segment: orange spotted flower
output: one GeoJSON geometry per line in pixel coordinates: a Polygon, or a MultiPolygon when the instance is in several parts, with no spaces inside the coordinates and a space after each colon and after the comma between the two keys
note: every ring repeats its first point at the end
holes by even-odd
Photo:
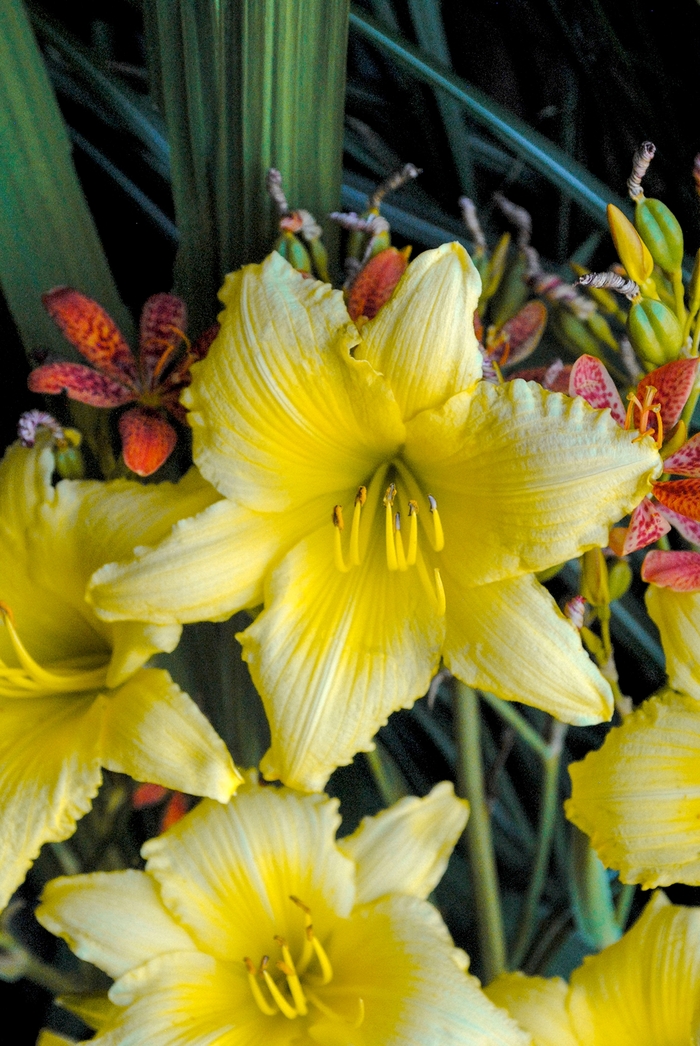
{"type": "Polygon", "coordinates": [[[167,417],[168,413],[183,422],[186,412],[179,402],[180,393],[190,382],[189,370],[192,363],[203,358],[218,330],[218,324],[205,332],[191,345],[184,332],[186,324],[186,305],[179,297],[165,293],[153,295],[145,304],[141,315],[138,361],[134,356],[115,323],[98,303],[70,287],[57,287],[43,296],[44,306],[70,342],[92,366],[65,361],[50,362],[32,371],[28,382],[30,390],[41,393],[57,394],[65,390],[70,398],[97,407],[114,408],[130,403],[136,404],[120,416],[119,424],[124,460],[129,469],[141,476],[151,475],[167,460],[176,445],[177,433],[167,417]]]}

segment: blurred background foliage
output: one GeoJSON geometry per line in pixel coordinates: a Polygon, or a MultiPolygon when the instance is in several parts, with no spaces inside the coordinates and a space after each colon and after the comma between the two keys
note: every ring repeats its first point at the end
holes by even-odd
{"type": "MultiPolygon", "coordinates": [[[[622,198],[633,150],[646,138],[659,149],[646,183],[648,194],[662,197],[681,221],[689,254],[700,246],[699,211],[692,164],[700,145],[694,116],[699,99],[700,7],[692,0],[572,4],[557,0],[483,0],[478,4],[444,4],[436,0],[358,0],[352,4],[347,54],[342,190],[319,158],[314,126],[324,122],[323,103],[342,98],[342,36],[300,38],[309,78],[318,84],[318,106],[306,114],[297,156],[289,163],[309,176],[295,181],[275,154],[267,162],[282,167],[292,207],[309,207],[329,229],[323,211],[338,205],[361,212],[371,187],[408,160],[424,170],[420,178],[394,193],[383,207],[397,245],[412,243],[415,252],[455,237],[468,241],[456,201],[463,192],[474,198],[491,245],[508,225],[492,201],[498,190],[531,212],[534,245],[552,269],[570,280],[567,258],[603,270],[615,257],[605,226],[604,203],[622,198]]],[[[55,0],[25,5],[72,147],[75,169],[126,315],[136,319],[146,297],[175,286],[193,301],[203,292],[186,281],[198,265],[209,291],[229,264],[258,259],[273,245],[274,227],[267,201],[244,207],[242,198],[263,190],[233,183],[228,163],[243,131],[235,126],[221,131],[222,105],[235,83],[221,74],[222,41],[213,37],[204,1],[98,0],[90,6],[55,0]],[[190,116],[189,144],[201,133],[202,153],[192,152],[186,172],[181,148],[175,165],[168,137],[167,110],[178,90],[190,116]],[[210,195],[201,221],[177,258],[182,236],[183,171],[210,195]],[[180,83],[162,62],[179,47],[191,78],[180,83]],[[196,166],[208,148],[217,168],[196,166]]],[[[342,798],[345,830],[406,791],[424,794],[434,781],[459,774],[448,682],[409,711],[396,714],[380,733],[377,752],[334,774],[328,789],[342,798]]],[[[482,747],[506,925],[516,927],[535,852],[541,808],[542,761],[497,712],[484,705],[482,747]]],[[[237,757],[247,761],[265,746],[266,727],[232,637],[240,623],[192,626],[167,665],[207,711],[237,757]],[[233,710],[226,699],[233,689],[242,702],[233,710]],[[228,657],[215,655],[225,640],[228,657]]],[[[522,955],[527,972],[567,973],[590,947],[569,883],[569,828],[559,814],[536,926],[522,955]]],[[[5,297],[0,300],[3,368],[0,409],[3,447],[14,438],[19,412],[44,403],[25,389],[29,367],[53,347],[53,333],[27,332],[18,318],[11,239],[4,235],[0,247],[5,297]]],[[[622,690],[640,700],[663,681],[663,655],[635,588],[612,609],[622,690]]],[[[436,898],[458,943],[480,960],[465,850],[457,851],[436,898]]],[[[44,880],[64,871],[82,847],[95,848],[96,820],[113,827],[112,814],[100,808],[82,823],[68,850],[46,848],[22,892],[30,904],[44,880]]],[[[25,1021],[24,1043],[32,1043],[49,1010],[51,995],[25,979],[0,986],[0,999],[25,1021]]],[[[125,848],[137,861],[138,838],[158,828],[152,812],[144,811],[119,822],[125,848]]],[[[18,914],[35,953],[44,961],[71,964],[67,951],[18,914]]],[[[600,744],[606,727],[568,731],[564,764],[600,744]]],[[[282,76],[273,95],[251,96],[252,110],[272,119],[290,83],[282,76]]],[[[549,586],[559,600],[577,592],[576,572],[569,566],[549,586]]],[[[31,109],[30,83],[23,75],[8,96],[31,109]]],[[[547,716],[525,709],[526,722],[547,737],[547,716]]],[[[80,230],[74,227],[76,253],[96,279],[80,230]]],[[[52,1026],[79,1033],[70,1016],[53,1011],[52,1026]]],[[[89,866],[111,867],[107,842],[89,866]]],[[[210,320],[217,306],[210,294],[198,319],[210,320]]],[[[326,131],[327,157],[340,147],[332,128],[326,131]]],[[[693,902],[693,890],[670,890],[675,901],[693,902]]],[[[34,286],[29,290],[28,311],[40,309],[34,286]]],[[[559,800],[566,792],[564,773],[555,780],[559,800]]],[[[10,0],[5,19],[22,7],[10,0]]]]}

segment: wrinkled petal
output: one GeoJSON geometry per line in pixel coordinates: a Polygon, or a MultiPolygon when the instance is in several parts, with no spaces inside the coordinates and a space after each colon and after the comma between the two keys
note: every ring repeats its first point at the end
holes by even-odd
{"type": "Polygon", "coordinates": [[[700,884],[700,706],[695,699],[670,692],[650,698],[608,734],[602,748],[588,754],[583,761],[571,764],[572,794],[566,805],[567,817],[591,837],[592,844],[606,866],[618,869],[624,882],[640,882],[644,889],[676,882],[700,884]]]}
{"type": "Polygon", "coordinates": [[[224,494],[256,511],[286,511],[324,493],[358,485],[398,448],[405,435],[397,406],[385,381],[367,364],[349,355],[359,336],[349,319],[340,292],[321,282],[306,280],[274,251],[262,265],[250,265],[228,276],[220,296],[227,307],[221,315],[221,330],[204,361],[192,367],[192,383],[182,396],[193,429],[194,457],[203,474],[224,494]]]}
{"type": "Polygon", "coordinates": [[[659,630],[666,659],[666,669],[670,685],[675,689],[700,700],[700,592],[679,592],[653,584],[646,590],[645,601],[649,614],[659,630]]]}
{"type": "Polygon", "coordinates": [[[530,575],[511,580],[468,588],[447,571],[444,577],[447,605],[447,633],[443,655],[447,668],[468,685],[491,691],[504,699],[517,701],[543,709],[559,719],[581,726],[609,719],[613,709],[612,695],[608,685],[583,649],[577,629],[563,615],[551,595],[530,575]]]}
{"type": "Polygon", "coordinates": [[[559,977],[548,978],[528,976],[520,972],[503,973],[485,987],[485,993],[494,1003],[507,1011],[523,1029],[533,1035],[533,1046],[582,1046],[571,1023],[566,1006],[568,987],[565,981],[559,977]]]}
{"type": "Polygon", "coordinates": [[[530,1039],[504,1011],[493,1005],[480,989],[478,980],[459,967],[459,956],[436,910],[425,901],[405,896],[391,896],[357,909],[350,920],[336,931],[329,946],[329,957],[338,975],[323,991],[323,1001],[334,1008],[347,1007],[349,998],[362,998],[365,1006],[364,1043],[385,1046],[442,1046],[446,1043],[465,1046],[528,1046],[530,1039]]]}
{"type": "Polygon", "coordinates": [[[650,490],[650,478],[660,471],[660,459],[650,439],[638,443],[603,411],[595,411],[584,401],[549,392],[534,384],[517,380],[496,388],[483,381],[474,396],[456,396],[439,411],[425,411],[409,427],[406,457],[425,488],[437,497],[446,540],[444,557],[460,557],[468,566],[462,575],[466,583],[475,584],[542,570],[575,557],[588,548],[607,545],[609,526],[634,508],[650,490]]]}
{"type": "Polygon", "coordinates": [[[144,668],[110,695],[105,711],[102,746],[102,765],[111,770],[129,775],[136,780],[148,781],[194,795],[205,795],[222,802],[227,802],[242,780],[236,771],[226,746],[189,696],[179,689],[164,669],[144,668]]]}
{"type": "Polygon", "coordinates": [[[373,817],[365,817],[356,831],[338,842],[340,850],[355,862],[357,881],[357,903],[370,902],[385,894],[398,893],[427,898],[444,874],[451,853],[466,824],[469,811],[468,803],[455,797],[452,783],[445,781],[435,786],[425,798],[407,797],[373,817]]]}
{"type": "Polygon", "coordinates": [[[700,432],[685,442],[679,449],[664,460],[664,470],[670,474],[700,477],[700,432]]]}
{"type": "Polygon", "coordinates": [[[49,932],[66,940],[73,952],[80,958],[97,966],[113,978],[118,978],[131,969],[161,954],[195,949],[195,943],[162,904],[157,886],[143,871],[130,870],[106,873],[102,872],[53,879],[45,888],[35,917],[49,932]]]}
{"type": "MultiPolygon", "coordinates": [[[[371,749],[371,739],[393,710],[409,706],[425,692],[437,667],[445,624],[421,584],[416,569],[390,572],[387,567],[383,528],[372,525],[361,565],[344,574],[334,566],[334,528],[330,522],[290,551],[272,575],[266,588],[265,610],[239,638],[254,681],[264,703],[272,733],[272,744],[261,765],[265,776],[304,790],[320,790],[335,767],[349,763],[357,751],[371,749]]],[[[365,509],[371,518],[373,508],[371,491],[365,509]]]]}
{"type": "Polygon", "coordinates": [[[119,420],[119,430],[124,461],[128,468],[138,475],[143,477],[151,475],[161,467],[169,457],[177,444],[177,433],[171,424],[158,411],[143,407],[135,407],[122,415],[119,420]]]}
{"type": "Polygon", "coordinates": [[[350,912],[354,898],[354,867],[335,846],[335,832],[340,822],[336,801],[321,795],[301,796],[290,791],[262,788],[254,782],[243,787],[226,807],[205,800],[165,834],[149,840],[141,850],[147,861],[147,871],[159,882],[164,903],[203,948],[221,959],[239,963],[248,954],[257,958],[268,953],[275,933],[288,939],[291,954],[299,954],[304,938],[302,912],[289,898],[293,894],[312,910],[315,930],[323,940],[324,927],[350,912]]]}
{"type": "Polygon", "coordinates": [[[180,297],[167,293],[160,293],[151,296],[144,304],[140,319],[139,358],[140,369],[144,387],[153,388],[153,378],[160,360],[171,362],[175,350],[183,344],[183,337],[187,324],[187,311],[185,303],[180,297]]]}
{"type": "Polygon", "coordinates": [[[654,586],[671,589],[677,592],[695,592],[700,590],[700,553],[692,551],[683,551],[661,550],[656,549],[649,552],[645,558],[642,567],[642,578],[654,586]]]}
{"type": "Polygon", "coordinates": [[[456,393],[472,389],[482,372],[481,356],[473,328],[473,316],[481,290],[481,280],[476,269],[464,248],[456,242],[423,253],[409,266],[390,300],[362,330],[362,341],[355,354],[357,358],[368,360],[390,383],[405,419],[409,419],[421,411],[439,406],[456,393]]]}
{"type": "Polygon", "coordinates": [[[700,909],[671,906],[662,894],[657,894],[649,903],[634,927],[617,942],[596,955],[585,957],[583,965],[572,974],[569,1003],[571,1021],[581,1042],[589,1046],[662,1046],[697,1042],[695,1024],[698,1002],[698,985],[700,977],[700,909]]]}
{"type": "Polygon", "coordinates": [[[681,358],[670,362],[643,377],[637,387],[637,397],[643,403],[646,388],[651,386],[657,389],[653,401],[660,404],[664,431],[668,432],[679,421],[684,407],[693,388],[698,366],[698,358],[681,358]]]}
{"type": "Polygon", "coordinates": [[[69,696],[0,700],[0,836],[3,848],[3,861],[0,867],[0,911],[4,908],[44,843],[64,840],[73,834],[77,820],[87,813],[101,783],[100,740],[104,700],[90,694],[77,697],[69,696]]]}
{"type": "Polygon", "coordinates": [[[68,287],[58,287],[43,295],[42,300],[47,311],[69,342],[92,364],[106,375],[134,389],[138,387],[137,369],[132,353],[114,322],[100,305],[80,292],[68,287]]]}
{"type": "Polygon", "coordinates": [[[595,409],[610,409],[611,415],[618,424],[625,426],[626,412],[617,387],[602,361],[585,353],[577,359],[572,368],[569,379],[569,395],[582,397],[595,409]]]}
{"type": "Polygon", "coordinates": [[[662,506],[668,507],[676,512],[693,520],[700,521],[700,478],[688,478],[653,483],[653,494],[662,506]]]}
{"type": "Polygon", "coordinates": [[[656,542],[659,538],[670,531],[671,525],[655,506],[649,498],[644,498],[634,510],[632,514],[622,547],[622,555],[627,555],[656,542]]]}
{"type": "Polygon", "coordinates": [[[164,625],[146,624],[140,620],[117,621],[111,626],[112,638],[112,654],[107,673],[106,683],[109,688],[118,686],[129,678],[155,654],[159,652],[172,652],[178,644],[182,631],[182,626],[176,624],[164,625]]]}
{"type": "Polygon", "coordinates": [[[67,362],[54,362],[42,366],[32,371],[28,378],[28,387],[33,393],[58,394],[65,390],[71,399],[97,407],[108,408],[120,406],[133,400],[135,396],[134,390],[107,376],[82,364],[67,362]]]}

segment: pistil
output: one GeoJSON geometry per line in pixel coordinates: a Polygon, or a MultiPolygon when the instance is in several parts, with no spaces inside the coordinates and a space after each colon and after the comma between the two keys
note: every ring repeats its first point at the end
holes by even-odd
{"type": "Polygon", "coordinates": [[[387,566],[390,571],[396,571],[398,568],[398,564],[395,541],[394,540],[394,522],[393,505],[396,492],[396,487],[394,483],[391,483],[386,492],[383,499],[383,503],[385,506],[385,534],[387,566]]]}
{"type": "Polygon", "coordinates": [[[355,566],[360,565],[359,538],[362,508],[366,501],[367,495],[367,491],[366,487],[361,485],[358,489],[355,499],[350,542],[350,563],[355,566]]]}

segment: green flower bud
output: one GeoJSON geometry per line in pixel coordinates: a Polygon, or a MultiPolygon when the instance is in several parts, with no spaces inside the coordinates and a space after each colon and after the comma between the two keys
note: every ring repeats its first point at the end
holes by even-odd
{"type": "Polygon", "coordinates": [[[661,200],[642,198],[635,208],[635,226],[657,265],[666,272],[670,273],[680,270],[683,258],[683,233],[678,221],[668,207],[661,200]]]}
{"type": "Polygon", "coordinates": [[[602,314],[598,312],[594,312],[587,318],[586,322],[591,330],[602,342],[615,351],[619,351],[619,345],[611,330],[609,323],[602,314]]]}
{"type": "Polygon", "coordinates": [[[600,343],[590,330],[585,322],[580,320],[565,308],[557,308],[552,314],[550,325],[557,339],[567,351],[576,356],[586,354],[602,359],[602,352],[600,343]]]}
{"type": "Polygon", "coordinates": [[[633,575],[629,563],[624,560],[620,559],[612,564],[609,568],[608,576],[609,596],[611,602],[623,597],[628,590],[631,584],[633,575]]]}
{"type": "Polygon", "coordinates": [[[683,331],[674,313],[661,302],[644,297],[640,302],[633,304],[628,317],[627,330],[634,349],[644,364],[652,369],[677,358],[683,341],[683,331]]]}
{"type": "Polygon", "coordinates": [[[300,239],[291,232],[286,231],[282,235],[275,248],[282,257],[286,260],[297,270],[303,272],[311,272],[311,260],[308,251],[300,239]]]}

